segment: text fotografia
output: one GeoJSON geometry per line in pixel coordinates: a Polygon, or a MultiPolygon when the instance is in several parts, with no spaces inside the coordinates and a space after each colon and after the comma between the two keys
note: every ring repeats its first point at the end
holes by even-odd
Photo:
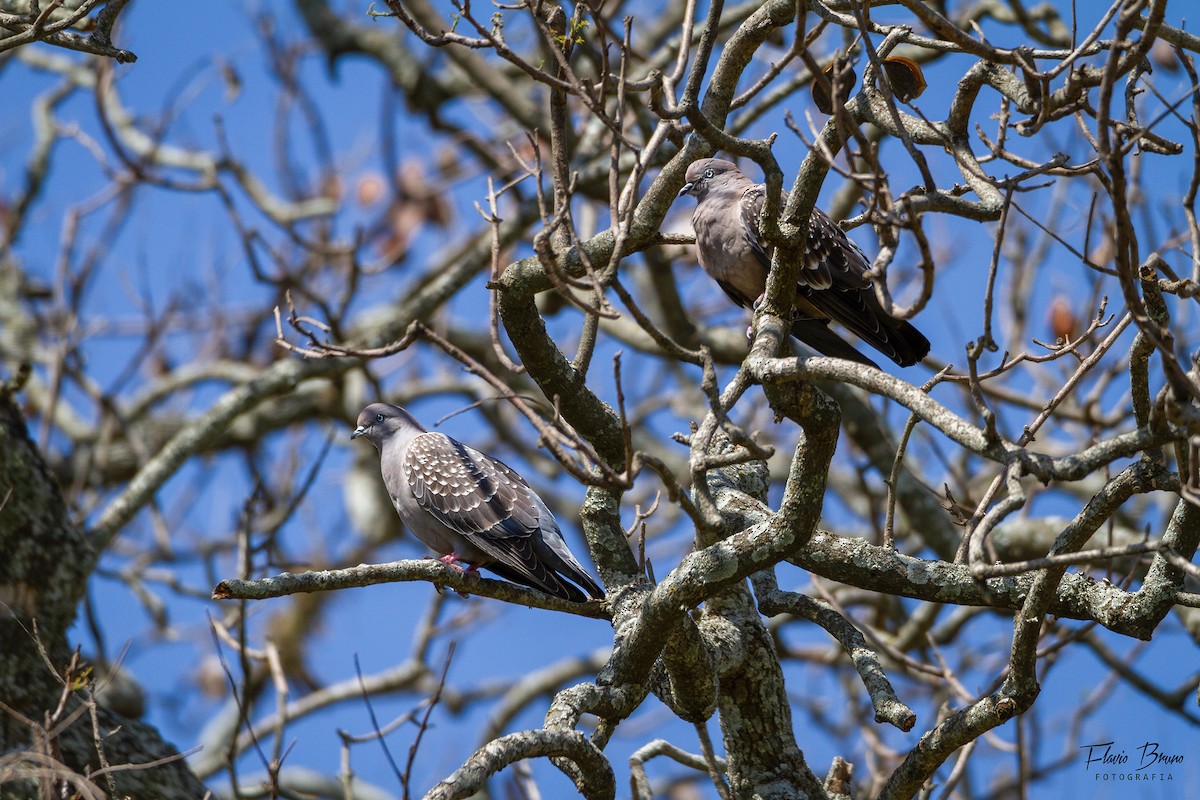
{"type": "Polygon", "coordinates": [[[1086,755],[1085,766],[1089,772],[1095,771],[1096,781],[1174,781],[1174,776],[1168,768],[1184,763],[1184,755],[1170,752],[1159,743],[1149,741],[1129,751],[1115,747],[1115,742],[1105,742],[1080,746],[1086,755]]]}

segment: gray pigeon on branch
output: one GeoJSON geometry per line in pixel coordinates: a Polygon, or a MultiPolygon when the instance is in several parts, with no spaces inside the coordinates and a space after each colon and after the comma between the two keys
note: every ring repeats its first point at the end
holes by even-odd
{"type": "MultiPolygon", "coordinates": [[[[863,251],[824,213],[814,208],[810,218],[790,334],[825,355],[877,366],[827,327],[831,320],[839,323],[900,366],[909,366],[921,360],[929,351],[929,341],[910,323],[892,318],[882,309],[865,274],[870,265],[863,251]]],[[[699,263],[737,305],[750,309],[760,300],[765,290],[773,250],[760,239],[759,219],[765,200],[765,185],[755,184],[731,162],[711,157],[690,164],[680,196],[691,194],[698,200],[693,219],[699,263]]]]}
{"type": "Polygon", "coordinates": [[[442,556],[439,560],[456,567],[456,560],[468,564],[470,572],[482,567],[510,581],[575,603],[605,596],[603,590],[582,567],[570,551],[549,509],[521,476],[500,461],[467,446],[442,433],[429,432],[401,407],[375,402],[361,412],[351,439],[365,437],[379,450],[382,475],[392,501],[404,525],[424,544],[442,556]]]}

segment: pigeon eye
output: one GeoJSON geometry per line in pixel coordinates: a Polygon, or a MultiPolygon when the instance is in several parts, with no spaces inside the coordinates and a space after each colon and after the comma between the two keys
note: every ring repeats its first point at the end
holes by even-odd
{"type": "Polygon", "coordinates": [[[376,417],[376,422],[380,423],[384,422],[385,418],[383,414],[377,414],[376,417]]]}
{"type": "Polygon", "coordinates": [[[714,177],[715,173],[713,169],[709,168],[704,171],[703,176],[706,179],[710,179],[714,177]]]}

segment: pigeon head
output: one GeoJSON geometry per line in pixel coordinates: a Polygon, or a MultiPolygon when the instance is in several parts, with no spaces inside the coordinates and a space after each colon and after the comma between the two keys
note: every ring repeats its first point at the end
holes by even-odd
{"type": "Polygon", "coordinates": [[[744,177],[736,165],[729,161],[722,159],[710,158],[693,162],[688,168],[686,174],[686,182],[677,196],[681,196],[689,194],[701,198],[711,189],[720,188],[738,177],[744,177]]]}
{"type": "Polygon", "coordinates": [[[384,403],[372,403],[362,410],[357,420],[357,426],[351,435],[351,439],[365,437],[378,448],[393,434],[408,428],[414,428],[419,431],[425,430],[405,410],[397,406],[384,403]]]}

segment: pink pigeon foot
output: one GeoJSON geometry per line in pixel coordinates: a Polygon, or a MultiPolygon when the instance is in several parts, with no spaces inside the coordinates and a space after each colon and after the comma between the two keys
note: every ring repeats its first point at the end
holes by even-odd
{"type": "MultiPolygon", "coordinates": [[[[462,566],[458,563],[459,558],[454,552],[433,560],[446,564],[459,572],[475,572],[479,569],[474,565],[469,565],[468,569],[464,570],[462,566]]],[[[461,591],[455,590],[456,594],[465,599],[470,595],[461,591]]],[[[443,592],[443,587],[435,584],[435,589],[439,594],[443,592]]]]}
{"type": "MultiPolygon", "coordinates": [[[[758,296],[752,303],[752,310],[757,310],[757,309],[765,299],[765,293],[758,296]]],[[[746,333],[747,340],[753,340],[753,322],[747,326],[746,333]]]]}

